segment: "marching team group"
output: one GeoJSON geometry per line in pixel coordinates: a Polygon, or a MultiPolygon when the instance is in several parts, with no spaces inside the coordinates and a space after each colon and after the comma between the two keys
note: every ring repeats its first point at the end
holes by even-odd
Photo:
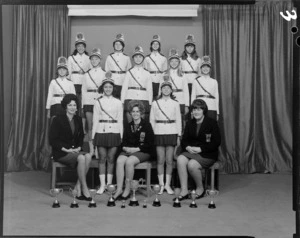
{"type": "Polygon", "coordinates": [[[114,52],[108,55],[105,62],[105,72],[100,65],[102,58],[101,51],[97,48],[93,49],[90,55],[86,52],[86,41],[83,33],[77,33],[75,44],[75,50],[69,58],[59,57],[57,67],[57,77],[50,82],[46,107],[47,115],[51,122],[49,137],[52,148],[53,159],[71,167],[77,168],[78,179],[74,189],[77,194],[76,199],[91,201],[91,197],[87,186],[86,177],[92,157],[95,156],[99,161],[99,172],[100,186],[96,194],[102,194],[108,184],[112,184],[114,171],[116,163],[116,173],[117,189],[114,195],[114,199],[121,200],[127,199],[130,195],[130,182],[134,176],[134,167],[138,164],[156,158],[158,179],[161,186],[160,195],[166,190],[169,195],[174,193],[171,187],[174,151],[176,146],[181,146],[182,152],[177,158],[177,167],[181,188],[179,200],[183,200],[189,197],[188,185],[187,183],[189,173],[195,182],[196,199],[204,197],[201,169],[209,167],[217,160],[221,137],[217,121],[219,114],[219,103],[218,84],[216,80],[210,77],[211,61],[207,55],[201,58],[197,55],[194,35],[187,35],[182,56],[175,48],[170,49],[168,58],[161,54],[161,40],[159,35],[154,35],[150,43],[150,55],[145,55],[142,46],[135,47],[131,61],[130,57],[123,53],[125,45],[124,34],[118,34],[113,42],[114,52]],[[82,152],[85,124],[87,128],[87,135],[90,153],[82,152]],[[125,189],[122,188],[125,179],[125,189]]]}

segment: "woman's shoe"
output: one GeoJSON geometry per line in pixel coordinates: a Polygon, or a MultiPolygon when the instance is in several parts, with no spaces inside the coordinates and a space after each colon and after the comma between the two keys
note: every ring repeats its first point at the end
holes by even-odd
{"type": "MultiPolygon", "coordinates": [[[[183,196],[181,195],[178,196],[178,200],[181,201],[188,199],[189,199],[189,194],[187,194],[183,196]]],[[[172,200],[174,201],[177,199],[175,198],[172,200]]]]}
{"type": "Polygon", "coordinates": [[[78,200],[85,200],[85,196],[83,195],[79,196],[74,197],[78,200]]]}
{"type": "Polygon", "coordinates": [[[161,185],[161,188],[159,192],[158,193],[159,195],[163,194],[164,189],[165,189],[164,185],[161,185]]]}
{"type": "Polygon", "coordinates": [[[165,185],[165,188],[164,188],[167,192],[170,196],[171,195],[175,193],[174,192],[170,186],[169,185],[165,185]]]}
{"type": "Polygon", "coordinates": [[[199,199],[204,197],[205,195],[205,190],[201,193],[203,194],[196,194],[195,199],[199,199]]]}
{"type": "Polygon", "coordinates": [[[105,189],[105,186],[99,186],[101,187],[97,190],[96,194],[100,195],[104,193],[105,189]]]}
{"type": "Polygon", "coordinates": [[[118,200],[126,200],[130,198],[130,194],[129,192],[128,196],[124,197],[123,195],[120,196],[118,200]]]}

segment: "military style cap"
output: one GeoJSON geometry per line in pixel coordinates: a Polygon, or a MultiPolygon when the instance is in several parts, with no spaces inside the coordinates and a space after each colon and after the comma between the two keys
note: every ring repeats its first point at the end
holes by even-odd
{"type": "Polygon", "coordinates": [[[195,42],[196,44],[195,40],[194,35],[190,34],[186,36],[185,46],[189,44],[193,44],[195,47],[195,42]]]}
{"type": "Polygon", "coordinates": [[[169,52],[169,58],[167,59],[171,60],[173,58],[178,58],[176,59],[180,60],[180,57],[177,50],[175,48],[171,48],[169,52]]]}
{"type": "Polygon", "coordinates": [[[102,82],[102,86],[106,83],[110,83],[114,85],[114,80],[112,79],[112,75],[111,71],[107,71],[105,74],[105,78],[102,82]]]}
{"type": "Polygon", "coordinates": [[[172,84],[170,80],[170,77],[172,77],[168,74],[164,74],[163,76],[163,80],[164,80],[161,85],[161,88],[165,86],[169,86],[172,90],[172,84]]]}
{"type": "Polygon", "coordinates": [[[58,59],[57,65],[57,69],[62,68],[68,69],[67,60],[67,58],[63,56],[60,56],[58,59]]]}
{"type": "Polygon", "coordinates": [[[159,35],[154,35],[152,39],[151,44],[155,41],[159,42],[160,44],[161,40],[161,39],[159,35]]]}
{"type": "Polygon", "coordinates": [[[75,41],[75,46],[80,43],[84,43],[82,44],[86,45],[86,40],[85,42],[84,34],[80,32],[78,33],[77,33],[75,41]]]}
{"type": "Polygon", "coordinates": [[[132,58],[136,55],[143,55],[141,56],[145,57],[143,49],[141,46],[136,46],[134,50],[134,52],[132,56],[132,58]]]}
{"type": "Polygon", "coordinates": [[[115,39],[114,42],[119,41],[125,43],[124,36],[124,34],[122,33],[118,33],[120,34],[117,34],[115,39]]]}
{"type": "Polygon", "coordinates": [[[93,48],[89,57],[90,58],[93,56],[98,56],[101,60],[102,56],[101,58],[101,52],[99,48],[94,48],[94,50],[93,48]]]}
{"type": "Polygon", "coordinates": [[[200,64],[200,68],[204,66],[205,65],[206,65],[210,67],[211,67],[211,61],[209,56],[203,56],[201,66],[200,64]]]}

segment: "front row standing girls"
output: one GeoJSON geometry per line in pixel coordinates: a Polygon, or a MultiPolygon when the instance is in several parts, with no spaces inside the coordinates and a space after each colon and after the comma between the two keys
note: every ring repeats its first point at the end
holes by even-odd
{"type": "Polygon", "coordinates": [[[80,200],[84,200],[91,201],[92,199],[89,192],[86,181],[86,175],[88,171],[91,160],[91,155],[87,153],[82,151],[83,140],[84,136],[83,130],[82,121],[80,116],[76,115],[77,110],[80,109],[79,106],[78,100],[75,94],[66,94],[61,102],[62,107],[65,111],[65,113],[61,115],[54,117],[50,127],[49,138],[50,144],[52,147],[52,151],[53,159],[56,161],[76,169],[77,166],[77,171],[78,179],[74,189],[77,195],[76,198],[80,200]]]}
{"type": "Polygon", "coordinates": [[[130,101],[128,110],[132,118],[131,122],[125,125],[123,138],[122,145],[122,151],[117,160],[116,172],[117,180],[117,190],[114,196],[115,199],[125,200],[129,197],[130,193],[130,183],[134,176],[134,167],[138,164],[150,160],[150,155],[153,151],[154,135],[152,127],[150,123],[141,118],[145,111],[143,104],[139,101],[133,100],[130,101]],[[125,183],[125,188],[124,193],[122,188],[124,180],[124,173],[126,178],[125,183]]]}
{"type": "Polygon", "coordinates": [[[98,148],[99,158],[99,169],[100,187],[96,194],[102,194],[106,187],[106,161],[107,163],[107,184],[112,184],[113,174],[115,161],[114,161],[118,146],[121,144],[123,133],[123,109],[122,104],[120,100],[112,96],[114,88],[114,81],[111,77],[111,73],[106,71],[105,77],[99,90],[103,90],[103,95],[95,101],[94,107],[93,122],[93,129],[92,133],[93,141],[94,145],[98,148]]]}
{"type": "Polygon", "coordinates": [[[208,168],[214,164],[218,157],[218,148],[221,142],[221,137],[217,121],[207,116],[207,112],[208,110],[207,105],[203,99],[197,99],[192,102],[191,108],[192,108],[193,119],[189,120],[185,128],[181,143],[183,153],[177,157],[177,168],[181,186],[181,190],[179,200],[183,200],[188,198],[188,171],[195,182],[196,186],[196,199],[202,198],[205,194],[202,181],[201,169],[208,168]]]}
{"type": "Polygon", "coordinates": [[[67,79],[68,71],[67,63],[67,59],[62,56],[58,58],[57,69],[57,77],[56,79],[52,79],[49,86],[47,100],[46,106],[47,112],[47,118],[51,118],[58,115],[65,114],[65,110],[62,107],[61,102],[63,98],[65,95],[70,93],[75,94],[75,90],[73,82],[67,79]]]}
{"type": "Polygon", "coordinates": [[[128,70],[126,74],[124,83],[122,89],[121,96],[121,100],[124,105],[124,110],[126,113],[126,118],[128,123],[132,120],[130,115],[128,111],[127,112],[129,100],[138,100],[142,102],[145,108],[145,114],[144,119],[148,121],[151,103],[153,98],[152,85],[151,77],[149,72],[143,68],[143,62],[145,57],[143,50],[141,46],[137,46],[132,56],[134,63],[134,67],[128,70]]]}
{"type": "Polygon", "coordinates": [[[206,115],[216,120],[218,120],[219,112],[219,97],[218,84],[217,80],[210,77],[211,67],[211,61],[209,56],[204,56],[201,65],[200,69],[201,71],[201,76],[198,77],[194,80],[191,98],[192,101],[196,99],[197,98],[203,99],[206,103],[209,109],[206,115]]]}
{"type": "Polygon", "coordinates": [[[121,92],[126,72],[131,68],[131,64],[130,57],[123,53],[125,45],[124,35],[122,34],[117,34],[117,35],[113,43],[114,52],[109,55],[106,59],[105,66],[105,71],[111,71],[112,75],[112,77],[114,80],[115,85],[114,89],[113,96],[119,99],[121,98],[121,92]]]}
{"type": "MultiPolygon", "coordinates": [[[[89,150],[91,155],[94,156],[94,146],[92,142],[93,109],[95,101],[100,95],[98,89],[101,85],[103,80],[105,77],[105,73],[100,66],[101,58],[101,50],[96,48],[92,50],[90,57],[91,64],[93,68],[88,70],[82,83],[82,105],[83,111],[87,121],[88,132],[88,136],[89,150]]],[[[96,152],[96,158],[98,155],[96,152]]]]}
{"type": "Polygon", "coordinates": [[[157,156],[157,170],[159,183],[161,187],[159,194],[162,194],[165,189],[169,195],[174,193],[170,186],[172,174],[173,166],[173,155],[175,146],[180,144],[180,137],[182,133],[182,129],[180,109],[179,103],[175,100],[172,94],[172,84],[168,81],[166,81],[161,84],[161,94],[157,100],[153,102],[151,109],[150,118],[150,122],[153,128],[155,136],[155,141],[157,156]],[[166,160],[166,183],[164,183],[164,164],[166,160]]]}

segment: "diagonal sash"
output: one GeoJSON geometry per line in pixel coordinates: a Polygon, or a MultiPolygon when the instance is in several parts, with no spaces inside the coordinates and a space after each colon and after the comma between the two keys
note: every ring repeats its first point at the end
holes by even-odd
{"type": "Polygon", "coordinates": [[[177,90],[178,90],[178,88],[171,76],[170,75],[170,79],[177,90]]]}
{"type": "Polygon", "coordinates": [[[83,72],[85,73],[85,72],[79,64],[75,59],[73,55],[72,56],[72,57],[74,61],[83,72]]]}
{"type": "Polygon", "coordinates": [[[129,70],[129,74],[130,73],[132,77],[141,88],[143,88],[143,87],[137,80],[131,72],[131,70],[129,70]]]}
{"type": "Polygon", "coordinates": [[[92,80],[98,90],[99,87],[91,76],[89,71],[87,72],[91,80],[92,80]]]}
{"type": "Polygon", "coordinates": [[[66,94],[65,90],[63,88],[59,83],[56,78],[55,80],[56,82],[60,88],[61,88],[64,93],[65,94],[66,94]]]}
{"type": "Polygon", "coordinates": [[[172,121],[171,120],[165,113],[161,108],[158,102],[158,100],[156,100],[156,102],[158,106],[158,107],[162,113],[167,119],[168,121],[172,121]]]}
{"type": "Polygon", "coordinates": [[[195,71],[193,67],[187,58],[186,60],[192,69],[192,71],[195,71]]]}
{"type": "Polygon", "coordinates": [[[100,99],[97,100],[100,106],[101,110],[113,120],[115,120],[111,115],[104,110],[101,104],[100,99]]]}
{"type": "Polygon", "coordinates": [[[111,58],[112,58],[116,65],[120,70],[120,71],[124,71],[126,70],[122,70],[122,69],[116,61],[112,55],[113,54],[110,54],[111,58]]]}
{"type": "Polygon", "coordinates": [[[162,72],[159,68],[156,63],[151,57],[149,54],[149,57],[152,61],[160,73],[162,73],[162,72]]]}
{"type": "Polygon", "coordinates": [[[210,96],[214,99],[216,98],[202,86],[200,82],[196,79],[197,82],[202,89],[210,96]]]}

